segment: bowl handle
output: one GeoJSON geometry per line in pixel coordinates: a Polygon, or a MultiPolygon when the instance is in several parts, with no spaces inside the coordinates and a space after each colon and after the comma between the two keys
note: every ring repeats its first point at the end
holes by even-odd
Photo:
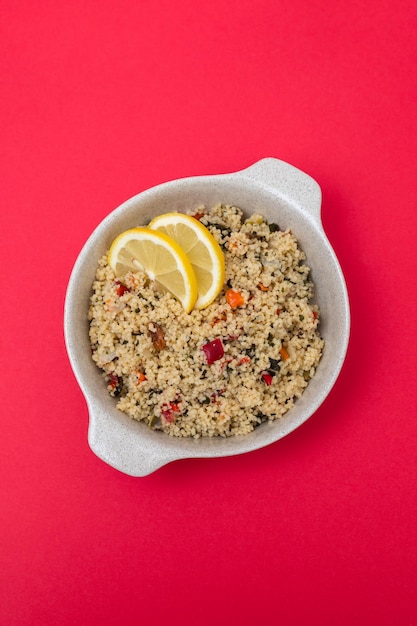
{"type": "Polygon", "coordinates": [[[315,221],[321,225],[321,211],[322,193],[319,185],[312,177],[291,165],[281,160],[269,157],[262,159],[249,167],[236,173],[260,183],[266,187],[271,188],[283,198],[293,204],[297,204],[299,208],[310,215],[315,221]]]}
{"type": "Polygon", "coordinates": [[[87,402],[89,415],[88,438],[89,446],[96,456],[109,465],[125,474],[137,477],[147,476],[168,463],[178,459],[179,455],[170,451],[161,451],[159,443],[155,442],[155,433],[145,433],[144,437],[138,438],[136,429],[137,425],[132,419],[122,415],[120,420],[115,419],[106,410],[102,410],[98,402],[88,398],[87,402]]]}

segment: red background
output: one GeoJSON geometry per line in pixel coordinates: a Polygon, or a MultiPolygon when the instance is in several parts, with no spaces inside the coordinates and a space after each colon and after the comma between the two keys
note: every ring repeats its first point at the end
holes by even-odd
{"type": "Polygon", "coordinates": [[[175,624],[417,625],[417,503],[416,316],[417,4],[412,0],[378,0],[328,3],[323,0],[99,1],[88,0],[2,2],[0,30],[1,327],[0,550],[0,626],[175,624]],[[66,357],[62,327],[63,303],[70,270],[81,247],[95,226],[123,200],[153,185],[181,176],[233,172],[269,155],[285,160],[314,176],[323,189],[323,223],[344,269],[351,300],[352,334],[344,369],[329,397],[311,420],[287,438],[257,452],[227,459],[178,461],[145,478],[130,478],[102,463],[87,447],[87,409],[66,357]]]}

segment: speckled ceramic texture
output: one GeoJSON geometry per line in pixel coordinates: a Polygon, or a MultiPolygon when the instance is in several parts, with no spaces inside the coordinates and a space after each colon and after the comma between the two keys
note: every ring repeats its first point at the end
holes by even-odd
{"type": "Polygon", "coordinates": [[[319,185],[309,176],[285,162],[271,158],[266,158],[241,171],[230,174],[184,178],[159,185],[141,193],[125,202],[108,216],[94,231],[83,248],[74,266],[68,286],[65,304],[64,327],[67,350],[74,373],[87,402],[89,414],[88,442],[91,448],[98,457],[120,471],[133,476],[144,476],[172,461],[185,458],[221,457],[250,452],[275,442],[299,427],[317,410],[331,390],[341,370],[348,346],[350,323],[349,302],[344,278],[337,258],[324,232],[320,218],[321,192],[319,185]],[[185,211],[204,204],[209,208],[220,202],[236,205],[248,215],[257,211],[284,229],[290,227],[307,256],[307,264],[311,267],[317,301],[321,311],[321,332],[325,340],[324,353],[315,376],[302,396],[284,417],[272,423],[264,423],[249,435],[226,438],[178,439],[150,429],[144,424],[134,421],[116,409],[114,400],[108,394],[100,371],[91,359],[87,317],[92,286],[99,258],[105,253],[115,236],[131,227],[148,223],[153,216],[170,211],[185,211]]]}

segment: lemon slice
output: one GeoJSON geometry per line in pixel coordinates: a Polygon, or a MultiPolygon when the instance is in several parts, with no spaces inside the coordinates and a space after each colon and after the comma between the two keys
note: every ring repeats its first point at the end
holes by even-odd
{"type": "Polygon", "coordinates": [[[129,271],[143,270],[151,280],[155,281],[175,296],[182,304],[187,314],[193,309],[198,295],[197,281],[190,261],[180,246],[166,234],[143,227],[129,229],[119,235],[113,242],[110,248],[108,256],[108,263],[117,276],[122,276],[129,271]]]}
{"type": "Polygon", "coordinates": [[[223,253],[219,245],[208,229],[195,218],[186,214],[171,212],[156,217],[149,223],[149,228],[158,232],[166,234],[178,243],[187,255],[191,263],[197,279],[198,291],[198,297],[194,307],[203,309],[213,302],[223,287],[225,276],[225,262],[223,253]]]}

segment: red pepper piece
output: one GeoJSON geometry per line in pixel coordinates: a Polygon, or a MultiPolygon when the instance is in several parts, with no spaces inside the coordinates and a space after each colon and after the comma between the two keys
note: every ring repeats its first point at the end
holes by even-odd
{"type": "Polygon", "coordinates": [[[169,402],[171,403],[166,404],[161,408],[161,412],[164,419],[168,422],[173,422],[175,418],[175,413],[179,413],[180,411],[178,403],[174,402],[169,402]]]}
{"type": "Polygon", "coordinates": [[[224,356],[224,349],[221,338],[217,338],[213,340],[202,346],[202,350],[204,351],[206,358],[208,364],[211,364],[220,359],[224,356]]]}
{"type": "Polygon", "coordinates": [[[114,397],[118,397],[121,395],[122,389],[122,379],[119,378],[114,372],[110,373],[107,379],[107,385],[110,391],[110,394],[114,396],[114,397]]]}
{"type": "Polygon", "coordinates": [[[129,289],[119,281],[116,281],[117,288],[116,291],[118,296],[121,297],[125,292],[129,291],[129,289]]]}
{"type": "Polygon", "coordinates": [[[119,379],[117,375],[113,373],[110,373],[108,379],[108,386],[113,390],[117,387],[119,383],[119,379]]]}
{"type": "Polygon", "coordinates": [[[212,327],[213,327],[218,323],[222,321],[226,321],[227,319],[227,315],[224,313],[217,318],[216,317],[212,323],[212,327]]]}
{"type": "Polygon", "coordinates": [[[266,372],[262,372],[261,375],[262,379],[263,379],[267,386],[269,386],[272,384],[273,376],[267,372],[265,371],[266,372]]]}

